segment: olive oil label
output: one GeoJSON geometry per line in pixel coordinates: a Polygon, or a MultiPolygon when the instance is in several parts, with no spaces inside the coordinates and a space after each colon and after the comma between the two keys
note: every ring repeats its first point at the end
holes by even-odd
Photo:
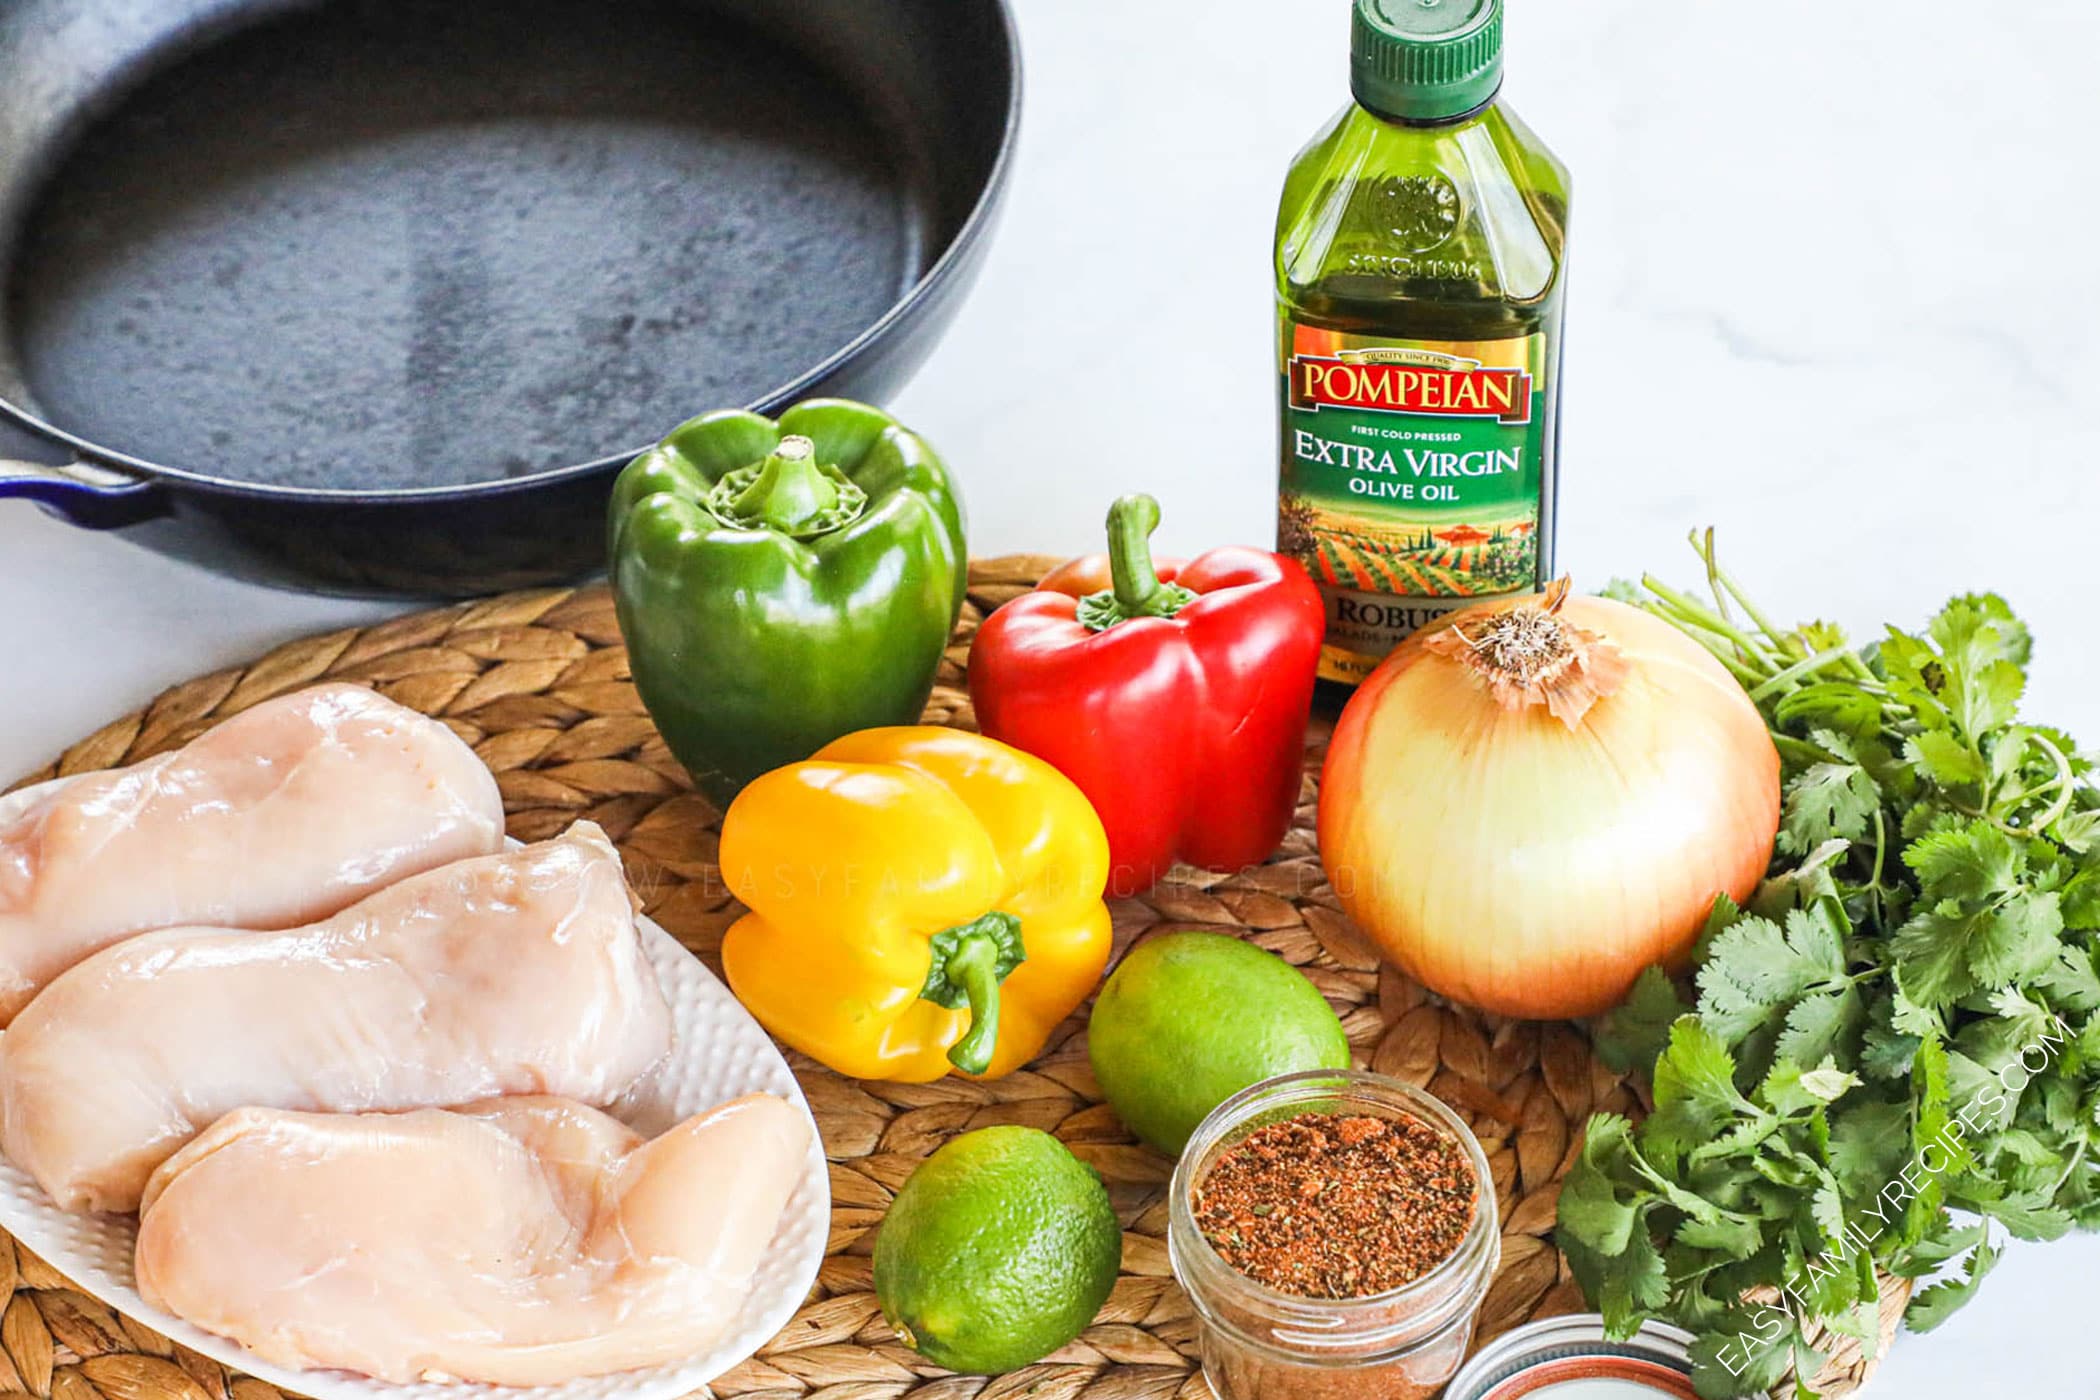
{"type": "Polygon", "coordinates": [[[1328,633],[1320,670],[1324,679],[1359,683],[1404,637],[1445,613],[1494,596],[1537,589],[1549,394],[1546,335],[1478,342],[1423,341],[1350,334],[1297,322],[1286,313],[1282,323],[1282,454],[1277,549],[1306,565],[1327,599],[1328,633]]]}

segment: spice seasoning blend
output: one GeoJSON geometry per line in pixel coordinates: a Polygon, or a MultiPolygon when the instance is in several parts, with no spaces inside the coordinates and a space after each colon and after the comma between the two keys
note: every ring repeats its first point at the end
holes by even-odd
{"type": "Polygon", "coordinates": [[[1171,1187],[1169,1245],[1173,1267],[1199,1315],[1204,1369],[1219,1400],[1428,1400],[1457,1370],[1500,1257],[1499,1219],[1485,1155],[1464,1122],[1434,1097],[1405,1083],[1362,1072],[1314,1071],[1265,1081],[1223,1103],[1192,1136],[1171,1187]]]}
{"type": "Polygon", "coordinates": [[[1235,1270],[1277,1291],[1313,1298],[1350,1299],[1391,1291],[1423,1277],[1455,1252],[1473,1221],[1479,1186],[1457,1143],[1416,1119],[1310,1113],[1257,1129],[1225,1152],[1211,1168],[1194,1203],[1197,1224],[1208,1244],[1235,1270]]]}

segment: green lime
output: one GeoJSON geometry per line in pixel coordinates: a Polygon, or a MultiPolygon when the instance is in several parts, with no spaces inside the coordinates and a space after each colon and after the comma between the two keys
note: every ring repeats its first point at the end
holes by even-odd
{"type": "Polygon", "coordinates": [[[970,1374],[1000,1374],[1032,1364],[1076,1338],[1093,1320],[1115,1284],[1121,1261],[1121,1228],[1102,1181],[1053,1136],[1036,1129],[1004,1125],[968,1133],[944,1145],[917,1168],[898,1193],[879,1231],[873,1254],[874,1286],[885,1316],[905,1342],[937,1365],[970,1374]]]}
{"type": "Polygon", "coordinates": [[[1350,1067],[1350,1049],[1340,1021],[1325,999],[1301,973],[1271,953],[1231,936],[1184,931],[1153,938],[1130,951],[1100,993],[1091,1014],[1088,1043],[1096,1079],[1114,1111],[1144,1142],[1177,1157],[1204,1117],[1227,1098],[1258,1082],[1284,1073],[1350,1067]]]}

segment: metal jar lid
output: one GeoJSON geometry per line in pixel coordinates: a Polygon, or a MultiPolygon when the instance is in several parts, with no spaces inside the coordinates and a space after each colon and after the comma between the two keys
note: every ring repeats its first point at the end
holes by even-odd
{"type": "Polygon", "coordinates": [[[1628,1341],[1609,1340],[1600,1315],[1582,1314],[1552,1318],[1515,1329],[1482,1348],[1450,1382],[1443,1400],[1651,1400],[1658,1396],[1694,1400],[1689,1350],[1692,1334],[1660,1323],[1647,1323],[1628,1341]]]}

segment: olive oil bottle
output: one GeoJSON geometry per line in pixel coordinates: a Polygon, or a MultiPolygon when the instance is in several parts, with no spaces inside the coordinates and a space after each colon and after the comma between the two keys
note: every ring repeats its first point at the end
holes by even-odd
{"type": "Polygon", "coordinates": [[[1498,99],[1502,76],[1503,0],[1353,0],[1352,101],[1294,161],[1283,190],[1275,246],[1282,434],[1277,548],[1305,562],[1328,600],[1328,637],[1320,668],[1325,691],[1355,686],[1409,633],[1454,609],[1497,595],[1533,591],[1552,576],[1568,172],[1498,99]]]}

